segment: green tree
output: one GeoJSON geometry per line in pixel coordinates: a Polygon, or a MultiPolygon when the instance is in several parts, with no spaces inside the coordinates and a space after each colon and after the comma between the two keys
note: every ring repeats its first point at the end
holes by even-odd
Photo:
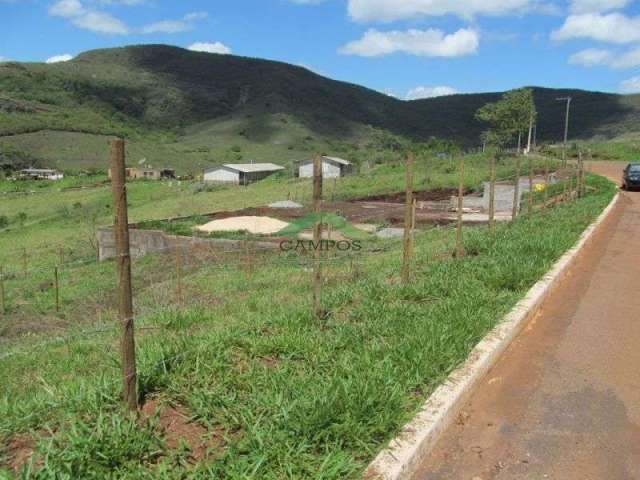
{"type": "Polygon", "coordinates": [[[485,134],[487,143],[499,149],[503,148],[517,137],[522,137],[530,127],[537,114],[532,90],[527,87],[506,92],[499,101],[486,104],[477,111],[476,118],[490,126],[485,134]]]}

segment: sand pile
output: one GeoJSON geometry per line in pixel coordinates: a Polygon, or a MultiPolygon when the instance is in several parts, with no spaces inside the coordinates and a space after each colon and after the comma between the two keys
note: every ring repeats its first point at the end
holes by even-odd
{"type": "Polygon", "coordinates": [[[207,233],[227,231],[248,231],[249,233],[267,235],[276,233],[288,226],[288,223],[271,217],[245,216],[233,217],[225,219],[211,221],[195,228],[199,231],[207,233]]]}

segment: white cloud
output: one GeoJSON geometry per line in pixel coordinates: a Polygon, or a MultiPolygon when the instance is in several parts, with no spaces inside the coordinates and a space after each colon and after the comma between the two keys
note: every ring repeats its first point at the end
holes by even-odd
{"type": "Polygon", "coordinates": [[[406,100],[413,100],[429,98],[452,95],[459,93],[455,88],[447,86],[438,86],[432,87],[424,86],[420,86],[415,88],[408,91],[405,97],[406,100]]]}
{"type": "Polygon", "coordinates": [[[433,29],[423,30],[393,31],[383,32],[370,28],[361,39],[349,43],[340,48],[340,53],[368,57],[375,57],[400,52],[418,56],[435,57],[457,57],[475,53],[479,45],[479,33],[470,29],[461,29],[451,34],[445,34],[442,30],[433,29]]]}
{"type": "Polygon", "coordinates": [[[496,16],[510,14],[520,14],[525,13],[543,4],[535,0],[349,0],[348,7],[349,14],[353,20],[364,22],[377,21],[388,22],[425,16],[441,16],[450,14],[465,18],[469,18],[479,15],[496,16]]]}
{"type": "Polygon", "coordinates": [[[165,20],[152,23],[141,28],[139,32],[145,34],[164,33],[173,34],[193,30],[195,22],[203,20],[208,17],[208,12],[192,12],[187,14],[180,20],[165,20]]]}
{"type": "Polygon", "coordinates": [[[126,24],[110,14],[85,8],[79,0],[59,0],[49,8],[49,15],[70,19],[75,26],[97,33],[119,35],[123,35],[129,33],[129,29],[126,24]]]}
{"type": "Polygon", "coordinates": [[[640,41],[640,17],[628,17],[619,13],[612,13],[604,15],[595,13],[570,16],[566,20],[562,27],[552,33],[552,39],[558,41],[582,38],[588,38],[599,41],[604,42],[621,44],[640,41]]]}
{"type": "Polygon", "coordinates": [[[571,12],[575,14],[596,13],[600,13],[612,10],[620,9],[626,7],[630,2],[630,0],[572,0],[570,7],[571,12]]]}
{"type": "Polygon", "coordinates": [[[624,93],[640,93],[640,76],[636,76],[623,81],[620,85],[620,91],[624,93]]]}
{"type": "Polygon", "coordinates": [[[79,16],[87,12],[79,0],[60,0],[53,4],[49,9],[49,14],[53,16],[59,16],[65,18],[71,18],[79,16]]]}
{"type": "Polygon", "coordinates": [[[196,42],[189,46],[188,50],[200,52],[212,53],[219,54],[231,54],[232,52],[231,48],[220,42],[215,42],[211,43],[205,42],[196,42]]]}
{"type": "Polygon", "coordinates": [[[612,61],[611,66],[615,68],[622,68],[620,69],[628,68],[632,68],[640,66],[640,46],[625,53],[612,61]]]}
{"type": "Polygon", "coordinates": [[[569,63],[575,65],[579,65],[588,67],[604,65],[609,65],[613,57],[612,53],[608,50],[593,48],[589,48],[576,53],[570,56],[569,63]]]}
{"type": "Polygon", "coordinates": [[[618,69],[634,68],[640,66],[640,46],[623,53],[615,52],[604,49],[587,49],[573,54],[569,59],[568,63],[587,67],[606,66],[618,69]]]}
{"type": "Polygon", "coordinates": [[[130,33],[130,29],[125,23],[113,16],[107,13],[95,11],[90,11],[77,17],[73,18],[72,22],[75,26],[97,33],[113,35],[125,35],[130,33]]]}
{"type": "Polygon", "coordinates": [[[183,18],[184,21],[189,22],[193,22],[202,20],[206,19],[209,15],[207,12],[201,11],[197,11],[199,12],[193,12],[186,14],[183,18]]]}
{"type": "Polygon", "coordinates": [[[73,56],[69,54],[62,54],[60,55],[56,55],[49,58],[45,61],[48,64],[63,62],[65,62],[69,61],[73,59],[73,56]]]}
{"type": "Polygon", "coordinates": [[[166,20],[152,23],[141,28],[140,32],[144,34],[165,33],[178,33],[188,31],[192,29],[193,25],[183,21],[179,20],[166,20]]]}
{"type": "MultiPolygon", "coordinates": [[[[102,11],[86,7],[86,3],[79,0],[57,0],[49,9],[50,15],[68,19],[76,26],[97,33],[116,35],[125,35],[135,32],[144,34],[165,33],[177,33],[191,30],[196,22],[207,18],[208,13],[200,11],[188,13],[180,20],[163,20],[146,25],[138,29],[132,30],[127,24],[110,14],[102,11]]],[[[142,4],[146,0],[94,0],[93,4],[113,5],[111,4],[134,5],[142,4]]]]}

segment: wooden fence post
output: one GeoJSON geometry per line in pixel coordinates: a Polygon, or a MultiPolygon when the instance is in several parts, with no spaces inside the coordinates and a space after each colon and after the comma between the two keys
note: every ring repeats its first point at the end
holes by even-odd
{"type": "Polygon", "coordinates": [[[584,175],[584,161],[583,156],[581,151],[579,151],[578,170],[578,197],[581,198],[583,197],[585,192],[584,185],[585,178],[584,175]]]}
{"type": "Polygon", "coordinates": [[[529,185],[528,208],[528,215],[530,216],[533,211],[533,197],[534,193],[533,176],[533,164],[531,156],[528,157],[529,176],[528,181],[529,181],[529,185]]]}
{"type": "Polygon", "coordinates": [[[463,230],[463,219],[464,197],[464,181],[465,173],[464,156],[460,154],[460,174],[458,192],[458,205],[456,239],[456,257],[461,259],[464,255],[463,230]]]}
{"type": "Polygon", "coordinates": [[[116,245],[116,260],[119,278],[118,283],[119,314],[121,325],[121,352],[123,383],[123,399],[128,408],[133,411],[138,411],[136,360],[131,275],[131,263],[129,239],[125,168],[125,145],[123,139],[114,139],[111,144],[111,157],[112,191],[114,218],[114,226],[116,245]]]}
{"type": "Polygon", "coordinates": [[[514,194],[512,214],[512,221],[515,221],[518,215],[519,211],[520,184],[521,162],[520,156],[516,156],[516,169],[514,189],[514,194]]]}
{"type": "Polygon", "coordinates": [[[548,157],[545,157],[545,168],[544,189],[543,208],[545,209],[547,208],[548,196],[548,190],[550,185],[549,172],[549,161],[548,157]]]}
{"type": "Polygon", "coordinates": [[[176,241],[175,252],[176,277],[176,296],[178,304],[182,304],[182,261],[180,247],[178,241],[176,241]]]}
{"type": "Polygon", "coordinates": [[[4,275],[4,270],[2,266],[0,266],[0,312],[3,315],[7,314],[6,313],[6,303],[5,296],[4,275]]]}
{"type": "Polygon", "coordinates": [[[491,233],[495,233],[495,206],[496,184],[496,158],[494,154],[490,154],[490,181],[489,204],[489,229],[491,233]]]}
{"type": "Polygon", "coordinates": [[[58,267],[54,267],[54,278],[55,300],[55,307],[56,313],[59,313],[60,309],[59,298],[59,272],[58,267]]]}
{"type": "Polygon", "coordinates": [[[413,171],[415,159],[413,152],[409,152],[407,156],[406,163],[405,187],[406,191],[405,217],[404,222],[403,255],[403,259],[401,273],[401,277],[402,283],[407,284],[410,279],[412,253],[412,227],[413,215],[412,211],[413,207],[413,171]]]}
{"type": "Polygon", "coordinates": [[[317,217],[313,230],[314,265],[313,272],[313,306],[314,314],[317,319],[322,319],[324,315],[321,298],[322,284],[321,254],[323,221],[321,217],[322,207],[323,174],[321,157],[317,154],[314,158],[313,174],[314,172],[313,183],[313,211],[317,217]]]}

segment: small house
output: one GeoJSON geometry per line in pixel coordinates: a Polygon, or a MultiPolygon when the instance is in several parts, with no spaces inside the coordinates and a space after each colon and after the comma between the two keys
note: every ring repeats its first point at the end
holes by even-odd
{"type": "MultiPolygon", "coordinates": [[[[125,175],[127,179],[138,179],[159,180],[176,178],[175,171],[174,169],[167,168],[161,169],[157,169],[149,167],[127,167],[125,170],[125,175]]],[[[108,170],[108,178],[111,179],[111,169],[108,170]]]]}
{"type": "MultiPolygon", "coordinates": [[[[339,178],[352,173],[353,171],[353,166],[351,162],[337,157],[323,156],[322,158],[322,170],[323,178],[339,178]]],[[[313,177],[314,165],[314,160],[309,160],[299,165],[298,170],[298,176],[301,178],[309,178],[313,177]]]]}
{"type": "Polygon", "coordinates": [[[284,170],[284,167],[271,163],[251,163],[249,164],[225,164],[205,170],[203,178],[205,182],[226,183],[241,185],[247,185],[263,179],[277,172],[284,170]]]}
{"type": "Polygon", "coordinates": [[[55,181],[60,180],[64,178],[64,174],[58,170],[48,169],[41,169],[30,168],[19,171],[19,178],[23,179],[40,180],[50,180],[55,181]]]}

